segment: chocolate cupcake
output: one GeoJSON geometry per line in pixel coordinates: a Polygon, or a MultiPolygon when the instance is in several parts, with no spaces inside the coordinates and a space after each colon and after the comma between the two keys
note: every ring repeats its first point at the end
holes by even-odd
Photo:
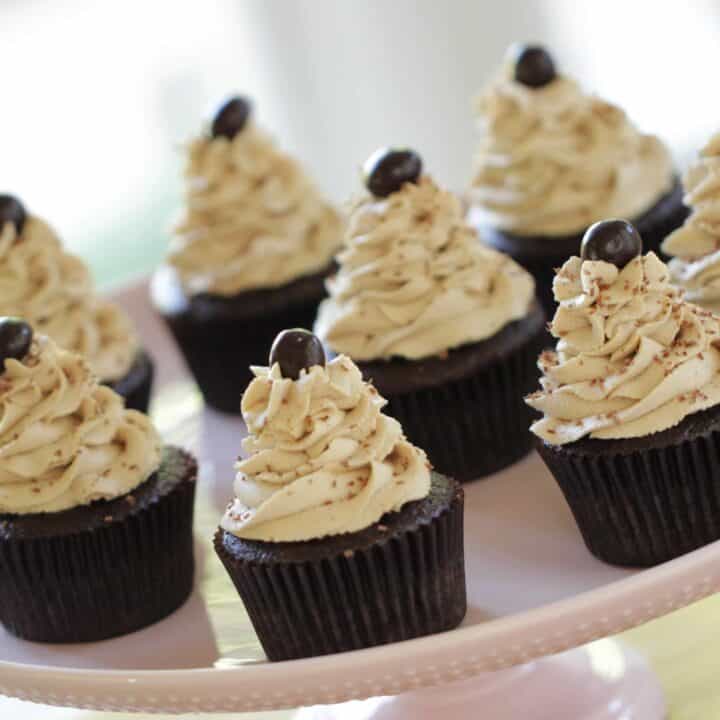
{"type": "Polygon", "coordinates": [[[541,355],[542,389],[527,398],[527,403],[544,414],[531,428],[538,437],[538,450],[562,489],[589,550],[601,560],[618,565],[645,566],[660,564],[720,538],[720,498],[717,480],[717,459],[720,455],[720,318],[682,299],[682,291],[670,284],[668,268],[651,252],[642,257],[640,236],[635,228],[622,220],[594,224],[583,239],[582,257],[571,257],[557,274],[554,289],[559,306],[552,323],[552,333],[558,339],[557,350],[541,355]]]}
{"type": "Polygon", "coordinates": [[[85,357],[98,378],[124,397],[128,407],[145,412],[148,407],[154,370],[153,363],[147,352],[141,348],[131,321],[120,307],[101,298],[97,293],[87,267],[80,258],[65,251],[55,231],[41,218],[28,214],[19,200],[11,195],[0,195],[0,316],[18,316],[28,321],[38,333],[47,335],[62,347],[85,357]]]}
{"type": "Polygon", "coordinates": [[[663,253],[673,257],[668,264],[670,271],[671,281],[685,290],[685,298],[716,314],[720,313],[720,226],[717,221],[717,208],[720,201],[720,132],[712,137],[701,151],[698,161],[689,169],[684,178],[685,201],[692,211],[684,225],[669,235],[662,244],[663,253]]]}
{"type": "Polygon", "coordinates": [[[333,352],[348,354],[388,401],[387,413],[399,420],[410,441],[424,448],[437,471],[465,482],[500,470],[530,452],[533,440],[528,430],[531,416],[521,397],[537,384],[535,360],[545,337],[543,312],[535,299],[533,278],[510,258],[480,243],[475,230],[465,223],[458,199],[421,173],[419,157],[411,151],[384,151],[369,160],[366,183],[370,192],[357,200],[350,214],[344,250],[338,255],[339,271],[328,283],[330,297],[320,308],[314,330],[333,352]]]}
{"type": "Polygon", "coordinates": [[[640,133],[619,107],[584,92],[574,80],[557,72],[552,57],[541,46],[511,46],[504,72],[476,100],[476,110],[483,137],[476,158],[476,167],[468,194],[471,222],[480,229],[485,241],[514,258],[535,276],[539,297],[548,316],[553,313],[552,283],[555,270],[577,251],[584,231],[594,222],[610,217],[629,218],[642,234],[646,251],[659,252],[661,240],[684,221],[687,211],[682,202],[682,188],[676,176],[668,150],[657,137],[640,133]]]}
{"type": "Polygon", "coordinates": [[[250,434],[244,441],[246,459],[238,461],[234,501],[230,503],[215,538],[215,548],[243,601],[269,660],[283,660],[334,653],[379,645],[452,629],[462,621],[466,611],[463,545],[463,492],[453,480],[432,472],[423,452],[405,440],[399,422],[381,413],[384,401],[372,386],[364,382],[357,367],[344,355],[325,364],[319,339],[304,330],[283,332],[272,350],[270,367],[253,367],[254,378],[242,399],[242,412],[250,434]]]}
{"type": "Polygon", "coordinates": [[[226,412],[239,413],[240,395],[252,377],[246,368],[264,361],[266,351],[278,332],[287,327],[311,327],[319,303],[325,295],[324,278],[334,269],[333,256],[341,241],[341,222],[338,213],[324,200],[296,161],[276,147],[269,137],[253,122],[248,101],[237,96],[222,104],[208,130],[191,142],[187,150],[185,215],[175,229],[173,243],[165,265],[155,276],[152,289],[154,302],[174,336],[208,404],[226,412]]]}
{"type": "Polygon", "coordinates": [[[125,408],[121,397],[108,387],[98,384],[86,360],[57,346],[46,336],[34,336],[29,325],[17,319],[0,318],[0,493],[0,622],[10,633],[27,640],[51,643],[96,641],[132,632],[167,616],[183,603],[192,589],[193,575],[192,519],[196,470],[195,460],[176,447],[161,448],[161,440],[146,415],[125,408]]]}

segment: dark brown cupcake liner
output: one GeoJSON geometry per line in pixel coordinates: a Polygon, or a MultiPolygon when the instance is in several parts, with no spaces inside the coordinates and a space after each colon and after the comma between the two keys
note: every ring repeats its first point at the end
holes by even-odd
{"type": "Polygon", "coordinates": [[[242,394],[253,377],[249,369],[249,365],[266,365],[270,348],[277,334],[284,329],[296,327],[312,329],[319,304],[326,295],[324,283],[325,277],[335,269],[334,263],[320,273],[304,277],[279,288],[248,291],[229,298],[201,294],[190,299],[177,311],[163,300],[164,289],[158,283],[153,288],[153,298],[182,353],[207,403],[214,408],[228,413],[239,414],[242,394]]]}
{"type": "MultiPolygon", "coordinates": [[[[581,449],[538,443],[538,450],[557,481],[569,505],[587,547],[593,555],[610,564],[645,567],[660,564],[720,539],[720,430],[711,430],[706,433],[685,439],[674,444],[656,447],[640,447],[631,451],[585,452],[581,449]]],[[[598,440],[591,443],[611,442],[598,440]]]]}
{"type": "MultiPolygon", "coordinates": [[[[533,275],[536,282],[538,297],[548,318],[552,318],[557,307],[552,290],[552,286],[556,269],[561,267],[569,257],[579,254],[581,242],[584,232],[569,236],[517,236],[482,224],[478,229],[484,241],[499,250],[508,254],[533,275]]],[[[651,209],[641,216],[631,220],[639,231],[643,239],[643,253],[653,251],[663,259],[667,259],[660,249],[661,243],[668,234],[682,225],[690,212],[683,202],[683,187],[677,178],[671,191],[658,201],[651,209]]]]}
{"type": "Polygon", "coordinates": [[[529,427],[536,414],[522,399],[536,388],[538,379],[537,358],[545,343],[545,326],[540,322],[519,346],[506,355],[501,355],[485,366],[475,370],[466,377],[406,393],[391,393],[378,382],[378,389],[389,402],[383,411],[399,421],[407,438],[425,451],[435,470],[463,482],[483,478],[512,464],[531,452],[533,440],[529,427]]]}
{"type": "MultiPolygon", "coordinates": [[[[452,503],[429,522],[393,534],[392,527],[386,528],[388,536],[366,546],[299,562],[273,561],[273,550],[252,560],[241,558],[229,550],[227,533],[221,529],[215,537],[215,548],[243,601],[267,657],[274,661],[324,655],[376,646],[449,630],[458,626],[466,613],[466,599],[463,546],[463,500],[461,491],[456,491],[452,503]]],[[[353,536],[347,536],[348,548],[352,548],[353,536]]]]}
{"type": "Polygon", "coordinates": [[[126,407],[146,413],[149,405],[154,374],[154,362],[145,350],[140,350],[126,376],[116,381],[105,383],[116,392],[124,398],[126,407]]]}
{"type": "Polygon", "coordinates": [[[196,469],[195,461],[177,448],[168,448],[159,471],[129,496],[49,515],[0,516],[0,621],[10,633],[26,640],[48,643],[72,643],[97,641],[130,633],[162,619],[182,605],[192,590],[194,569],[192,525],[196,469]]]}

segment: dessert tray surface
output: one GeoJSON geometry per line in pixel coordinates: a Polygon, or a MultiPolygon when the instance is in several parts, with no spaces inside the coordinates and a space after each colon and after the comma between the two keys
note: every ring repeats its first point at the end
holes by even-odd
{"type": "Polygon", "coordinates": [[[387,646],[338,655],[278,664],[267,663],[238,596],[212,550],[211,537],[231,493],[232,464],[239,451],[244,428],[241,420],[205,409],[166,331],[151,312],[144,282],[115,293],[139,325],[142,339],[155,359],[158,372],[152,414],[167,441],[185,446],[197,453],[201,466],[195,529],[198,562],[197,587],[189,602],[171,617],[147,629],[118,639],[87,645],[43,645],[18,641],[0,628],[0,690],[2,694],[41,702],[107,710],[173,712],[249,711],[333,702],[386,694],[458,680],[487,671],[509,667],[641,624],[720,590],[720,542],[653,569],[639,571],[612,567],[595,560],[586,550],[558,488],[535,454],[489,479],[466,485],[466,561],[469,609],[463,626],[451,632],[387,646]]]}

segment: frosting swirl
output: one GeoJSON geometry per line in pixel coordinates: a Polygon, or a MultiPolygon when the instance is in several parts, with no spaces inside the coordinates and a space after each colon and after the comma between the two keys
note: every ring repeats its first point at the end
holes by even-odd
{"type": "Polygon", "coordinates": [[[385,401],[372,386],[362,381],[361,373],[348,357],[338,356],[324,367],[317,366],[302,372],[298,381],[282,378],[277,364],[269,368],[252,368],[255,375],[242,400],[242,412],[250,434],[242,443],[248,457],[236,464],[235,499],[229,506],[222,521],[224,530],[243,538],[267,541],[302,541],[361,530],[376,522],[386,513],[399,510],[405,503],[425,497],[431,488],[429,466],[423,452],[407,442],[397,421],[381,413],[385,401]]]}
{"type": "Polygon", "coordinates": [[[335,350],[347,354],[357,361],[397,356],[414,359],[438,354],[466,343],[477,342],[492,336],[509,323],[526,315],[534,296],[533,278],[511,259],[479,242],[475,231],[465,223],[458,198],[441,189],[426,175],[417,184],[408,183],[385,199],[379,200],[368,196],[359,200],[349,218],[345,248],[338,256],[340,271],[326,283],[330,296],[320,307],[314,331],[335,350]]]}
{"type": "Polygon", "coordinates": [[[227,297],[249,289],[278,287],[302,276],[320,271],[330,263],[341,239],[341,223],[338,213],[326,203],[295,160],[277,149],[266,134],[251,123],[232,139],[199,137],[191,142],[187,151],[185,216],[176,227],[168,261],[176,270],[185,291],[191,295],[205,292],[227,297]]]}
{"type": "Polygon", "coordinates": [[[0,230],[0,314],[22,317],[34,327],[36,332],[50,336],[62,347],[82,355],[87,358],[94,372],[104,381],[118,380],[129,372],[137,352],[138,343],[130,320],[120,308],[103,300],[96,294],[89,271],[80,258],[65,251],[53,229],[41,219],[31,216],[27,220],[21,234],[17,233],[14,223],[5,223],[0,230]]]}
{"type": "Polygon", "coordinates": [[[129,493],[147,479],[160,464],[160,438],[146,415],[125,408],[122,398],[108,387],[99,385],[86,361],[79,356],[60,348],[49,338],[36,335],[29,353],[22,361],[6,359],[4,372],[0,377],[0,512],[14,514],[57,512],[98,500],[109,500],[129,493]]]}
{"type": "Polygon", "coordinates": [[[594,222],[609,217],[636,218],[652,207],[673,185],[673,169],[668,151],[657,137],[640,133],[620,108],[598,98],[584,94],[576,82],[560,75],[544,87],[530,88],[502,77],[476,100],[476,109],[484,135],[476,159],[476,170],[469,193],[474,215],[479,221],[519,235],[571,235],[582,231],[594,222]]]}
{"type": "Polygon", "coordinates": [[[542,412],[544,417],[532,425],[531,430],[548,443],[558,445],[569,443],[586,436],[608,439],[647,436],[674,426],[688,415],[720,403],[720,318],[682,300],[682,291],[669,283],[669,270],[652,252],[631,261],[622,270],[604,261],[582,261],[577,257],[570,258],[556,276],[553,289],[559,306],[551,326],[551,333],[559,339],[556,352],[547,351],[541,355],[539,365],[542,371],[541,390],[526,398],[527,403],[542,412]]]}
{"type": "Polygon", "coordinates": [[[662,249],[666,254],[676,256],[668,263],[672,280],[686,290],[686,298],[716,312],[720,312],[720,132],[712,137],[700,153],[699,161],[690,168],[683,179],[686,193],[684,203],[693,209],[683,226],[672,233],[663,242],[662,249]]]}

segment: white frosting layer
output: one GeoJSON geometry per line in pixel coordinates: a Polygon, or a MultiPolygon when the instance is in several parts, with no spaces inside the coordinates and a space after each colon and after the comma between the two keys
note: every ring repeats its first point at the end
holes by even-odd
{"type": "Polygon", "coordinates": [[[684,178],[685,194],[684,203],[693,210],[684,225],[669,235],[663,243],[662,249],[666,254],[675,256],[669,263],[672,281],[686,289],[686,298],[720,314],[720,132],[712,137],[703,149],[697,162],[689,169],[684,178]]]}
{"type": "Polygon", "coordinates": [[[232,139],[199,137],[189,144],[186,172],[186,214],[175,230],[175,236],[168,261],[177,271],[185,291],[190,295],[206,292],[229,297],[245,290],[277,287],[321,270],[329,264],[341,241],[341,222],[338,214],[322,197],[295,160],[275,147],[267,135],[251,123],[232,139]]]}
{"type": "Polygon", "coordinates": [[[61,511],[98,500],[109,500],[129,493],[147,479],[160,465],[161,439],[146,415],[125,408],[122,398],[105,386],[99,386],[88,364],[79,356],[60,348],[50,339],[37,335],[28,356],[21,361],[8,359],[0,379],[0,513],[20,514],[61,511]]]}
{"type": "Polygon", "coordinates": [[[255,375],[242,400],[242,412],[250,434],[242,443],[248,457],[236,464],[235,497],[221,523],[225,530],[243,538],[267,541],[303,541],[362,530],[376,522],[386,513],[399,510],[405,503],[425,497],[430,489],[429,465],[423,452],[406,441],[398,421],[380,413],[385,402],[373,387],[363,381],[359,370],[348,357],[338,356],[324,367],[316,366],[302,373],[298,381],[282,378],[278,365],[268,368],[252,368],[255,375]]]}
{"type": "Polygon", "coordinates": [[[127,374],[137,354],[138,342],[130,320],[119,307],[100,298],[96,293],[89,271],[80,258],[65,251],[53,229],[41,219],[32,216],[27,219],[22,232],[19,236],[13,223],[6,223],[0,230],[0,315],[21,317],[32,325],[37,333],[48,335],[62,347],[82,355],[87,358],[94,372],[104,381],[116,381],[127,374]]]}
{"type": "Polygon", "coordinates": [[[360,200],[350,215],[345,248],[338,256],[340,271],[327,282],[330,298],[321,305],[314,331],[335,350],[361,361],[396,356],[414,359],[439,354],[455,347],[491,337],[509,323],[526,315],[534,297],[534,282],[531,276],[511,259],[479,242],[476,232],[465,223],[459,202],[454,195],[441,189],[428,177],[422,177],[418,184],[408,183],[384,200],[367,197],[360,200]]]}
{"type": "Polygon", "coordinates": [[[542,412],[544,417],[532,425],[532,431],[549,443],[559,445],[572,442],[586,436],[608,439],[647,436],[675,426],[688,415],[720,403],[720,318],[682,300],[682,292],[669,283],[669,270],[652,252],[633,260],[621,270],[610,263],[569,258],[555,278],[554,290],[559,306],[551,326],[552,334],[559,339],[556,352],[544,352],[540,359],[542,390],[528,397],[527,403],[542,412]]]}
{"type": "Polygon", "coordinates": [[[530,88],[506,78],[497,79],[477,100],[476,107],[483,138],[476,159],[476,172],[468,195],[479,221],[519,235],[570,235],[584,231],[590,224],[608,217],[636,218],[648,210],[673,186],[673,170],[669,152],[657,137],[640,133],[621,109],[596,97],[585,94],[574,80],[560,76],[542,88],[530,88]]]}

